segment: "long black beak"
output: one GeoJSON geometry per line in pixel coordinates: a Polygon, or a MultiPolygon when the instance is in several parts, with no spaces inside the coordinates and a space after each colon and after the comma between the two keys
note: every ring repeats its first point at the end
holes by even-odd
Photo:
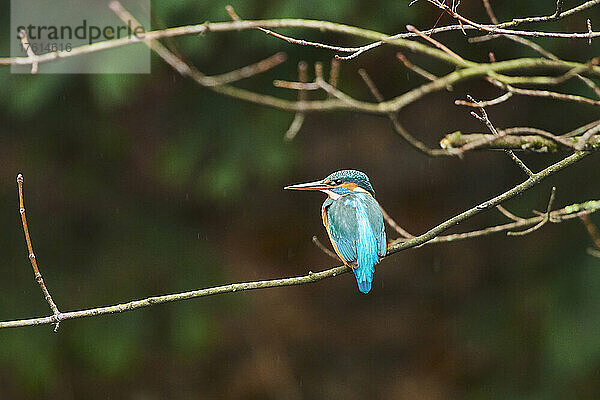
{"type": "Polygon", "coordinates": [[[330,188],[331,187],[325,184],[321,181],[313,181],[315,182],[311,182],[293,185],[288,186],[284,187],[284,189],[291,190],[313,190],[311,191],[325,190],[330,188]]]}

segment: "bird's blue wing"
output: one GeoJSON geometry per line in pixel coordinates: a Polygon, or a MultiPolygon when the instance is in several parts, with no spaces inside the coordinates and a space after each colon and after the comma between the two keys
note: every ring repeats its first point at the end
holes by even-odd
{"type": "Polygon", "coordinates": [[[353,264],[357,259],[356,245],[355,241],[357,224],[356,221],[356,212],[350,208],[346,209],[338,207],[331,208],[333,201],[328,199],[323,207],[323,221],[335,250],[345,263],[349,264],[353,264]]]}
{"type": "Polygon", "coordinates": [[[385,256],[387,248],[385,229],[381,208],[375,199],[370,195],[365,201],[365,207],[368,219],[372,229],[372,231],[377,241],[377,252],[380,257],[385,256]]]}
{"type": "Polygon", "coordinates": [[[337,200],[324,204],[324,221],[333,245],[345,261],[353,265],[359,288],[362,292],[367,293],[370,289],[375,265],[379,261],[379,257],[385,254],[385,234],[381,210],[375,199],[370,194],[361,194],[346,195],[337,200]]]}

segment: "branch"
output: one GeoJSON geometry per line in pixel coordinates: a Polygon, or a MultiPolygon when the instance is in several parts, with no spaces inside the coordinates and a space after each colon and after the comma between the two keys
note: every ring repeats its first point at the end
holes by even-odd
{"type": "MultiPolygon", "coordinates": [[[[481,115],[476,114],[475,112],[471,112],[471,115],[485,124],[493,135],[493,136],[497,137],[501,136],[492,123],[489,118],[485,108],[470,96],[467,96],[471,102],[477,104],[480,111],[481,115]]],[[[513,151],[508,149],[503,149],[515,163],[521,169],[530,177],[534,175],[534,173],[515,155],[513,151]]]]}
{"type": "MultiPolygon", "coordinates": [[[[435,157],[438,156],[452,156],[453,154],[451,151],[432,149],[409,133],[400,122],[395,112],[388,113],[388,117],[392,123],[395,132],[414,148],[423,153],[429,156],[435,157]]],[[[374,98],[379,102],[383,102],[384,98],[364,68],[359,70],[358,72],[365,83],[371,92],[374,98]]]]}
{"type": "MultiPolygon", "coordinates": [[[[490,29],[512,27],[526,23],[532,23],[550,20],[556,21],[568,16],[570,16],[592,7],[600,3],[600,1],[589,1],[577,7],[572,8],[566,12],[558,12],[562,7],[562,0],[557,1],[557,10],[554,14],[544,17],[532,17],[517,19],[499,24],[491,8],[488,0],[483,0],[486,10],[494,25],[485,25],[490,29]]],[[[385,40],[381,40],[358,48],[348,56],[336,56],[337,59],[344,60],[348,60],[353,59],[366,52],[384,44],[388,44],[395,39],[414,37],[409,33],[400,33],[389,37],[385,40]]],[[[464,34],[466,30],[481,30],[479,26],[464,25],[460,20],[458,25],[445,26],[424,31],[422,32],[429,36],[442,32],[461,30],[464,34]]],[[[591,29],[588,25],[588,32],[586,37],[591,41],[590,32],[591,29]]],[[[520,31],[511,31],[513,35],[520,34],[520,31]]],[[[533,32],[525,32],[526,36],[530,36],[533,32]]],[[[410,7],[416,0],[409,4],[410,7]]],[[[350,48],[345,49],[350,53],[350,48]]],[[[487,38],[490,36],[485,36],[481,38],[487,38]]]]}
{"type": "MultiPolygon", "coordinates": [[[[492,84],[505,90],[510,93],[526,96],[537,97],[545,97],[563,101],[567,101],[587,104],[595,106],[600,106],[600,101],[587,98],[582,96],[560,93],[544,90],[537,90],[517,88],[496,79],[488,79],[492,84]]],[[[553,83],[547,82],[551,85],[553,83]]],[[[571,75],[575,77],[575,74],[571,75]]]]}
{"type": "MultiPolygon", "coordinates": [[[[440,142],[441,149],[460,149],[473,143],[478,145],[473,149],[480,150],[503,150],[524,151],[540,153],[552,153],[561,150],[571,150],[580,144],[584,144],[583,149],[587,151],[596,151],[600,150],[600,135],[595,135],[587,141],[582,140],[582,136],[572,137],[566,140],[563,138],[554,136],[554,139],[538,135],[525,135],[507,134],[500,137],[488,134],[477,133],[467,134],[462,134],[459,130],[445,136],[440,142]]],[[[511,128],[517,130],[526,129],[530,129],[534,131],[540,131],[534,128],[511,128]]],[[[500,134],[511,130],[500,130],[500,134]]]]}
{"type": "Polygon", "coordinates": [[[19,35],[22,47],[26,51],[28,60],[29,60],[32,66],[31,70],[31,74],[36,74],[38,71],[38,57],[34,52],[30,43],[27,37],[25,30],[20,30],[19,35]]]}
{"type": "MultiPolygon", "coordinates": [[[[31,326],[54,323],[59,320],[73,319],[129,311],[158,304],[233,292],[275,287],[298,285],[306,284],[337,276],[351,270],[345,266],[338,266],[330,269],[314,273],[310,271],[307,275],[289,278],[230,284],[226,285],[161,296],[156,296],[111,306],[95,308],[77,311],[65,312],[45,317],[0,322],[0,328],[31,326]]],[[[425,233],[408,240],[404,238],[393,241],[388,245],[387,256],[414,247],[430,242],[443,232],[468,219],[482,212],[490,209],[532,188],[548,177],[573,164],[593,153],[582,151],[571,155],[535,174],[522,183],[501,194],[443,222],[425,233]]],[[[563,210],[565,214],[572,214],[582,212],[593,212],[600,209],[600,201],[595,200],[567,207],[563,210]]]]}
{"type": "Polygon", "coordinates": [[[429,231],[413,239],[406,241],[398,240],[391,242],[388,246],[388,255],[413,247],[420,245],[434,238],[446,230],[461,222],[470,218],[485,210],[495,207],[512,198],[530,189],[538,184],[543,180],[564,168],[569,166],[579,161],[592,153],[583,151],[578,151],[541,171],[534,174],[522,183],[499,195],[447,220],[429,231]]]}
{"type": "Polygon", "coordinates": [[[539,223],[538,223],[530,228],[522,231],[509,231],[506,235],[513,236],[522,236],[533,232],[537,230],[550,221],[550,216],[552,208],[553,203],[555,198],[556,187],[552,187],[551,194],[548,203],[546,211],[539,223]]]}
{"type": "Polygon", "coordinates": [[[434,75],[420,67],[414,64],[404,56],[401,52],[397,52],[396,55],[397,58],[406,68],[411,70],[424,78],[429,81],[434,81],[439,78],[434,75]]]}
{"type": "Polygon", "coordinates": [[[416,237],[404,229],[387,213],[383,207],[380,207],[382,212],[383,217],[385,222],[393,229],[399,234],[403,237],[409,239],[416,237]]]}
{"type": "Polygon", "coordinates": [[[52,298],[46,286],[37,264],[36,256],[35,256],[28,228],[25,210],[23,192],[23,184],[24,180],[22,174],[18,174],[16,179],[17,181],[19,201],[19,209],[26,243],[28,252],[28,257],[34,272],[35,279],[39,284],[45,299],[49,305],[50,308],[53,313],[52,320],[51,322],[55,324],[54,332],[58,331],[60,320],[60,312],[52,298]]]}
{"type": "Polygon", "coordinates": [[[600,133],[600,124],[597,125],[591,128],[581,136],[580,140],[575,146],[576,149],[582,149],[588,145],[591,144],[596,143],[597,145],[597,140],[595,141],[594,139],[596,134],[600,133]]]}
{"type": "MultiPolygon", "coordinates": [[[[303,112],[296,112],[293,120],[285,134],[283,139],[290,141],[294,139],[297,134],[300,130],[304,122],[306,114],[303,112]]],[[[308,66],[306,62],[302,61],[298,63],[298,74],[299,82],[304,83],[308,82],[308,76],[307,72],[308,66]]],[[[299,89],[298,96],[298,101],[302,102],[306,100],[306,93],[304,89],[299,89]]]]}
{"type": "Polygon", "coordinates": [[[328,256],[339,262],[340,261],[342,261],[338,256],[321,243],[317,237],[318,236],[313,236],[312,239],[313,244],[316,246],[324,253],[328,256]]]}
{"type": "Polygon", "coordinates": [[[595,5],[600,4],[600,0],[595,0],[589,1],[580,6],[563,13],[555,14],[549,16],[535,17],[531,17],[516,19],[510,22],[494,25],[490,25],[480,24],[464,17],[442,2],[435,0],[426,0],[430,3],[443,10],[459,21],[469,25],[479,30],[494,34],[504,34],[531,37],[566,38],[573,39],[589,39],[600,36],[600,32],[570,33],[558,33],[538,31],[529,31],[506,29],[506,27],[515,26],[522,23],[529,23],[550,21],[559,19],[595,5]]]}
{"type": "MultiPolygon", "coordinates": [[[[426,243],[427,244],[451,242],[485,236],[496,233],[503,232],[507,232],[507,236],[513,230],[519,228],[524,228],[529,226],[538,224],[543,220],[544,216],[535,216],[535,217],[524,219],[519,219],[514,222],[490,227],[483,229],[469,232],[439,236],[426,243]]],[[[549,222],[558,223],[578,217],[581,218],[600,210],[600,201],[594,200],[579,204],[576,204],[557,210],[550,212],[549,222]]]]}
{"type": "Polygon", "coordinates": [[[585,227],[597,250],[600,250],[600,234],[595,224],[589,219],[588,215],[581,215],[580,218],[585,227]]]}
{"type": "MultiPolygon", "coordinates": [[[[275,19],[269,20],[224,22],[185,26],[156,31],[146,32],[141,39],[137,37],[117,39],[77,47],[68,52],[54,52],[36,56],[36,61],[40,63],[136,43],[141,41],[147,44],[171,65],[181,73],[191,77],[199,84],[216,92],[238,99],[278,109],[303,112],[316,111],[350,110],[367,113],[384,114],[397,111],[430,93],[445,89],[455,83],[477,77],[486,76],[493,72],[500,73],[515,70],[527,70],[545,67],[565,72],[577,68],[585,69],[581,74],[600,77],[600,67],[591,65],[562,61],[538,59],[519,59],[489,64],[477,64],[470,61],[461,61],[438,49],[427,46],[417,42],[399,38],[393,40],[385,34],[351,26],[323,21],[295,19],[275,19]],[[156,41],[160,38],[203,33],[277,27],[295,27],[342,33],[353,36],[382,41],[408,50],[426,55],[456,66],[464,68],[428,84],[421,86],[391,100],[377,104],[355,100],[345,101],[334,99],[311,101],[290,101],[237,88],[215,81],[184,63],[156,41]]],[[[28,65],[33,63],[29,56],[28,57],[0,58],[0,64],[28,65]]],[[[129,15],[117,2],[112,2],[110,7],[122,16],[129,15]]],[[[600,2],[596,0],[590,6],[600,2]]]]}

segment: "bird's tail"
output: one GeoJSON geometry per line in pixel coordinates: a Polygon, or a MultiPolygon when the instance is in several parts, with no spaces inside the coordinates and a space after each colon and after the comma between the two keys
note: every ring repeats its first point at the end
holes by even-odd
{"type": "Polygon", "coordinates": [[[370,271],[366,268],[358,267],[353,270],[357,281],[359,290],[363,293],[366,294],[370,292],[373,278],[374,269],[373,267],[370,271]]]}
{"type": "Polygon", "coordinates": [[[365,294],[370,292],[376,263],[377,264],[379,260],[377,250],[377,242],[371,227],[366,218],[361,218],[359,225],[359,234],[357,244],[357,267],[353,269],[358,285],[360,291],[365,294]]]}

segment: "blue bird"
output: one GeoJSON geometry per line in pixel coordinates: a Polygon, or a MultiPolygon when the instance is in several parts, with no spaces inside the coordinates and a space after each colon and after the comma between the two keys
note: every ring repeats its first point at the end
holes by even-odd
{"type": "Polygon", "coordinates": [[[386,253],[386,237],[382,211],[380,206],[374,197],[374,190],[366,174],[356,170],[342,170],[333,173],[319,181],[287,186],[283,189],[321,191],[328,195],[321,209],[323,223],[327,231],[334,250],[343,262],[352,269],[356,278],[359,290],[363,293],[368,293],[371,289],[375,266],[386,253]]]}

